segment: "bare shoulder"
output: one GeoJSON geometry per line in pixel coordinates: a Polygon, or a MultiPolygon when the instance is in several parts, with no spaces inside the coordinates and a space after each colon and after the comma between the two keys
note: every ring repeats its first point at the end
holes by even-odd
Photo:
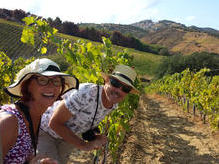
{"type": "Polygon", "coordinates": [[[0,124],[3,120],[4,123],[6,121],[8,123],[12,121],[12,122],[17,121],[17,120],[16,116],[5,111],[1,110],[0,111],[0,124]]]}
{"type": "Polygon", "coordinates": [[[16,117],[16,116],[13,115],[3,111],[3,113],[1,110],[0,115],[0,132],[2,144],[2,148],[3,156],[4,157],[12,146],[15,144],[18,134],[18,121],[16,117]]]}
{"type": "Polygon", "coordinates": [[[11,133],[12,134],[16,132],[17,132],[18,128],[18,121],[16,117],[16,116],[13,115],[3,111],[1,111],[0,114],[0,131],[4,131],[4,133],[9,133],[9,134],[11,133]],[[6,129],[8,130],[5,130],[6,129]]]}

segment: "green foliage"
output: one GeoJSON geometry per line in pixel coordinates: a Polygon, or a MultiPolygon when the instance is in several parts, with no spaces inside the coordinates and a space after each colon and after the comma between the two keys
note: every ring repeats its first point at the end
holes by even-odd
{"type": "Polygon", "coordinates": [[[24,43],[28,43],[32,45],[35,45],[35,38],[33,37],[39,37],[40,41],[39,52],[40,50],[42,54],[45,54],[47,51],[46,45],[48,44],[49,39],[51,39],[55,40],[55,38],[54,36],[57,32],[58,31],[54,28],[50,27],[46,21],[41,19],[39,19],[35,17],[26,17],[22,20],[24,21],[26,25],[23,29],[22,35],[21,37],[21,41],[24,43]],[[35,36],[36,35],[38,36],[35,36]]]}
{"type": "MultiPolygon", "coordinates": [[[[102,40],[103,44],[93,44],[92,42],[88,42],[80,40],[73,42],[67,39],[60,39],[54,37],[56,30],[50,28],[48,24],[45,21],[34,18],[25,18],[26,26],[23,31],[22,36],[22,41],[30,44],[34,43],[35,35],[40,35],[41,40],[43,43],[43,48],[46,48],[47,43],[51,42],[57,46],[57,52],[60,56],[65,58],[65,60],[68,64],[67,73],[75,75],[79,80],[81,82],[91,82],[99,84],[103,83],[103,80],[101,76],[101,72],[107,73],[111,73],[115,66],[119,64],[125,64],[131,66],[133,58],[128,54],[126,50],[118,52],[112,50],[112,42],[108,39],[103,37],[102,40]],[[30,35],[27,35],[29,31],[30,35]]],[[[113,112],[110,116],[105,119],[101,125],[102,131],[107,131],[109,140],[110,140],[109,147],[112,156],[115,162],[116,160],[116,156],[119,146],[122,142],[125,136],[125,132],[129,129],[128,122],[133,114],[133,110],[137,108],[138,100],[138,96],[130,95],[124,102],[120,104],[118,109],[113,112]],[[110,126],[107,127],[108,121],[110,126]]]]}
{"type": "Polygon", "coordinates": [[[211,77],[206,76],[206,73],[210,72],[210,69],[205,68],[195,73],[187,69],[180,73],[176,73],[172,75],[167,75],[160,79],[155,81],[145,88],[146,92],[155,92],[167,95],[171,95],[171,97],[173,97],[176,102],[179,102],[182,97],[190,100],[190,104],[191,103],[195,104],[202,113],[206,114],[209,118],[210,123],[213,129],[218,129],[219,127],[219,77],[218,75],[211,77]]]}
{"type": "Polygon", "coordinates": [[[56,62],[59,66],[62,72],[63,71],[67,71],[67,70],[70,66],[70,64],[65,60],[67,59],[63,58],[64,57],[58,54],[55,55],[48,55],[47,58],[51,59],[51,60],[56,62]]]}
{"type": "MultiPolygon", "coordinates": [[[[195,53],[191,55],[187,56],[177,55],[171,56],[163,59],[162,63],[158,66],[155,72],[157,78],[160,78],[167,74],[173,74],[177,72],[179,73],[188,68],[192,71],[198,71],[203,68],[208,68],[212,70],[219,70],[219,59],[218,55],[205,52],[201,52],[203,53],[195,53]]],[[[219,74],[219,71],[217,71],[217,74],[219,74]]]]}
{"type": "Polygon", "coordinates": [[[134,65],[136,70],[139,75],[149,75],[154,76],[155,74],[155,70],[163,59],[164,58],[165,58],[164,56],[156,55],[149,53],[147,53],[139,51],[135,51],[132,49],[128,49],[129,54],[133,54],[131,55],[135,58],[133,58],[133,65],[134,65]]]}
{"type": "Polygon", "coordinates": [[[106,117],[104,121],[102,123],[102,127],[105,128],[108,122],[108,132],[109,148],[112,156],[113,162],[114,163],[116,163],[118,156],[119,150],[119,146],[122,144],[125,137],[126,131],[127,133],[130,129],[129,122],[133,116],[134,112],[134,108],[135,110],[138,106],[139,97],[134,95],[128,95],[124,101],[120,103],[118,109],[113,111],[110,116],[106,117]]]}
{"type": "Polygon", "coordinates": [[[0,80],[1,78],[0,85],[0,104],[10,103],[10,98],[7,94],[3,92],[3,88],[7,87],[12,83],[16,73],[20,70],[27,64],[28,64],[34,60],[34,58],[33,58],[26,60],[20,57],[14,61],[11,60],[4,52],[0,51],[0,80]]]}
{"type": "Polygon", "coordinates": [[[11,58],[11,59],[15,59],[19,56],[23,56],[35,55],[33,52],[34,48],[30,46],[24,44],[20,41],[20,37],[22,32],[22,27],[18,26],[18,24],[13,23],[0,19],[0,50],[7,54],[7,56],[11,58]]]}
{"type": "MultiPolygon", "coordinates": [[[[0,19],[0,49],[6,53],[8,57],[12,58],[10,59],[15,59],[19,57],[28,58],[32,56],[37,57],[42,57],[41,52],[37,50],[39,49],[41,42],[39,38],[35,37],[35,44],[36,45],[32,46],[29,44],[25,44],[20,41],[20,36],[21,38],[23,26],[19,24],[14,22],[10,22],[2,19],[0,19]]],[[[160,63],[160,59],[164,58],[163,56],[159,55],[155,55],[153,54],[140,51],[137,51],[133,49],[127,49],[128,54],[130,54],[134,57],[133,64],[135,66],[137,73],[143,75],[148,74],[152,76],[154,76],[154,70],[156,66],[160,63]]],[[[49,42],[49,45],[47,45],[47,51],[46,55],[50,57],[63,66],[62,70],[66,70],[66,67],[68,67],[68,64],[63,64],[67,62],[65,62],[63,57],[51,57],[54,56],[52,55],[57,56],[57,50],[56,52],[57,46],[53,43],[49,42]]],[[[55,35],[55,37],[60,39],[61,38],[68,39],[73,42],[77,41],[78,39],[85,40],[80,38],[62,34],[59,33],[55,35]]],[[[125,52],[124,47],[120,47],[118,46],[112,45],[112,50],[118,52],[119,54],[122,50],[123,51],[125,52]]],[[[92,42],[92,44],[98,45],[100,43],[92,42]]]]}
{"type": "Polygon", "coordinates": [[[3,104],[5,102],[9,102],[9,97],[3,92],[3,88],[7,86],[11,83],[10,71],[11,67],[11,63],[12,63],[10,59],[7,55],[0,51],[0,80],[1,78],[0,85],[0,104],[3,104]]]}

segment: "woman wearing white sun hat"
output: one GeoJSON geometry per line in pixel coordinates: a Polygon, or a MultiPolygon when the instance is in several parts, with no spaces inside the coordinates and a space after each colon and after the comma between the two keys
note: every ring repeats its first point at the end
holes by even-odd
{"type": "Polygon", "coordinates": [[[95,84],[91,83],[84,83],[80,84],[78,90],[72,90],[68,92],[62,96],[63,100],[57,101],[52,105],[54,106],[49,107],[42,117],[41,128],[42,129],[39,134],[38,150],[40,154],[46,155],[52,158],[56,159],[61,163],[66,163],[66,157],[76,148],[81,150],[88,151],[102,147],[107,141],[106,135],[95,134],[91,132],[93,128],[98,126],[99,122],[103,120],[105,116],[109,114],[113,109],[117,108],[119,102],[123,101],[128,93],[132,93],[137,94],[138,90],[134,86],[134,82],[137,75],[133,68],[125,65],[117,65],[113,73],[109,75],[102,73],[103,79],[104,77],[105,84],[99,86],[95,84]],[[86,133],[84,132],[89,131],[86,133]]]}
{"type": "MultiPolygon", "coordinates": [[[[61,72],[59,66],[54,62],[46,58],[38,59],[29,64],[19,71],[16,77],[15,83],[4,89],[11,96],[19,98],[19,100],[13,104],[1,106],[0,115],[0,135],[2,140],[3,164],[18,164],[30,162],[33,158],[36,153],[36,148],[41,117],[45,110],[65,92],[73,88],[77,89],[79,84],[77,78],[61,72]]],[[[43,163],[55,163],[57,162],[50,159],[40,159],[39,157],[38,163],[43,160],[43,163]]]]}

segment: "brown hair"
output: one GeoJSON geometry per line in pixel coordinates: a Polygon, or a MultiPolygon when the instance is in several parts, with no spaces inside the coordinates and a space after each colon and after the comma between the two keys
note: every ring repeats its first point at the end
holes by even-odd
{"type": "Polygon", "coordinates": [[[30,83],[33,78],[32,79],[33,76],[30,77],[30,78],[24,81],[21,85],[21,91],[22,95],[21,99],[23,102],[27,102],[31,100],[33,100],[33,98],[31,94],[28,90],[28,88],[30,84],[30,83]]]}
{"type": "Polygon", "coordinates": [[[57,100],[61,100],[62,99],[61,96],[62,95],[64,90],[65,90],[65,79],[61,77],[60,76],[62,83],[62,88],[60,93],[57,99],[57,100]]]}

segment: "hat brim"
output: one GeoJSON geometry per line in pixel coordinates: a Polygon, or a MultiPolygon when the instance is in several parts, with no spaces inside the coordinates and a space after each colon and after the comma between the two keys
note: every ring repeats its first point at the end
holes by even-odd
{"type": "Polygon", "coordinates": [[[115,75],[110,74],[106,74],[102,72],[101,73],[102,77],[105,79],[106,79],[111,76],[126,84],[127,84],[127,85],[132,87],[132,91],[131,89],[130,93],[135,94],[139,94],[139,90],[138,90],[127,80],[122,77],[115,75]]]}
{"type": "Polygon", "coordinates": [[[22,97],[21,88],[21,86],[22,82],[28,80],[32,75],[36,75],[38,74],[44,76],[60,76],[65,79],[65,88],[63,92],[64,93],[68,91],[69,90],[74,89],[78,89],[79,85],[79,80],[74,76],[69,75],[61,72],[49,71],[44,71],[46,72],[39,73],[31,72],[27,74],[18,81],[9,86],[10,87],[4,88],[4,91],[11,96],[17,98],[22,97]]]}

